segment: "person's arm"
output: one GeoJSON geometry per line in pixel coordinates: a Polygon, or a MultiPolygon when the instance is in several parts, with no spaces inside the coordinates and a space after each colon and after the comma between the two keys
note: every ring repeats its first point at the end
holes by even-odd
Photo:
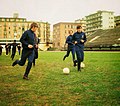
{"type": "Polygon", "coordinates": [[[84,44],[87,40],[86,35],[84,33],[84,44]]]}
{"type": "Polygon", "coordinates": [[[66,40],[66,43],[71,44],[73,44],[70,38],[70,36],[68,36],[66,40]]]}
{"type": "Polygon", "coordinates": [[[29,48],[33,48],[33,45],[29,44],[28,41],[29,39],[27,31],[25,31],[20,39],[20,42],[25,46],[29,48]]]}
{"type": "Polygon", "coordinates": [[[84,33],[83,37],[80,41],[83,43],[85,43],[87,41],[85,33],[84,33]]]}
{"type": "Polygon", "coordinates": [[[77,42],[75,38],[75,32],[72,37],[72,42],[75,44],[77,44],[77,42]]]}
{"type": "Polygon", "coordinates": [[[37,36],[35,34],[35,48],[38,48],[39,40],[37,36]]]}
{"type": "Polygon", "coordinates": [[[28,42],[25,40],[29,39],[27,38],[28,34],[27,36],[27,31],[25,31],[22,35],[20,39],[20,42],[24,45],[28,47],[28,42]]]}

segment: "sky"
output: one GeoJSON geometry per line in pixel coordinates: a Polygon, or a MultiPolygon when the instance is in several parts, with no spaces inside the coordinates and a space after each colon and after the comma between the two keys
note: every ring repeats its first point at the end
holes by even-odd
{"type": "Polygon", "coordinates": [[[114,15],[120,15],[120,0],[0,0],[0,17],[13,17],[14,12],[15,13],[19,13],[19,18],[25,18],[29,21],[39,21],[48,22],[52,25],[61,22],[74,22],[75,20],[84,18],[84,17],[96,12],[99,10],[113,11],[114,13],[114,15]]]}

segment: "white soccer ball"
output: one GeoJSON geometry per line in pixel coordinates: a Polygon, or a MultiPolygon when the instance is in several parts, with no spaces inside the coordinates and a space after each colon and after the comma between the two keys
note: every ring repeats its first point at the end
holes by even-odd
{"type": "Polygon", "coordinates": [[[64,68],[63,71],[64,74],[69,74],[70,72],[69,68],[64,68]]]}
{"type": "Polygon", "coordinates": [[[84,68],[85,66],[85,65],[82,61],[81,63],[81,68],[84,68]]]}

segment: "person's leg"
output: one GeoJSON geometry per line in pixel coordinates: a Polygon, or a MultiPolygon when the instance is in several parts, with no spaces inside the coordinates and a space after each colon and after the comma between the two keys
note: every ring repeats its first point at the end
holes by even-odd
{"type": "Polygon", "coordinates": [[[26,60],[29,56],[30,55],[31,55],[33,51],[29,51],[25,49],[24,50],[23,48],[22,53],[21,59],[18,64],[21,66],[23,66],[25,64],[26,60]]]}
{"type": "Polygon", "coordinates": [[[12,55],[12,60],[13,60],[15,56],[15,51],[12,55]]]}
{"type": "Polygon", "coordinates": [[[33,66],[35,66],[35,61],[38,57],[38,49],[34,49],[36,50],[34,51],[35,53],[33,61],[33,66]]]}
{"type": "Polygon", "coordinates": [[[81,62],[85,61],[84,60],[84,50],[82,49],[80,50],[81,56],[81,62]]]}
{"type": "Polygon", "coordinates": [[[35,66],[35,57],[33,60],[33,66],[35,66]]]}
{"type": "Polygon", "coordinates": [[[76,46],[76,50],[77,62],[78,63],[77,66],[79,72],[81,68],[80,69],[81,59],[81,52],[80,47],[76,46]]]}
{"type": "Polygon", "coordinates": [[[65,58],[69,56],[70,52],[70,49],[68,47],[66,55],[64,56],[63,60],[65,60],[65,58]]]}
{"type": "Polygon", "coordinates": [[[23,79],[29,78],[28,77],[28,75],[32,66],[32,64],[34,57],[34,49],[32,52],[28,57],[28,62],[25,73],[24,74],[23,79]]]}
{"type": "Polygon", "coordinates": [[[11,55],[11,59],[14,60],[12,59],[13,57],[13,52],[11,55]]]}
{"type": "Polygon", "coordinates": [[[26,70],[23,77],[25,79],[24,77],[28,77],[28,75],[32,66],[32,63],[28,61],[28,63],[26,69],[26,70]]]}
{"type": "Polygon", "coordinates": [[[72,51],[72,57],[74,66],[76,66],[77,61],[75,59],[75,48],[76,47],[72,48],[71,53],[72,51]]]}
{"type": "Polygon", "coordinates": [[[82,47],[80,48],[79,49],[79,54],[78,67],[78,71],[80,71],[81,67],[81,62],[85,61],[84,60],[84,48],[82,47]]]}
{"type": "Polygon", "coordinates": [[[79,60],[77,66],[78,64],[78,71],[81,71],[81,62],[79,60]]]}
{"type": "Polygon", "coordinates": [[[21,66],[23,66],[25,63],[27,58],[26,54],[29,54],[26,52],[29,52],[23,49],[22,52],[21,59],[19,60],[14,61],[12,65],[12,66],[16,66],[14,65],[19,64],[21,66]]]}
{"type": "Polygon", "coordinates": [[[8,49],[6,49],[6,55],[8,55],[8,49]]]}

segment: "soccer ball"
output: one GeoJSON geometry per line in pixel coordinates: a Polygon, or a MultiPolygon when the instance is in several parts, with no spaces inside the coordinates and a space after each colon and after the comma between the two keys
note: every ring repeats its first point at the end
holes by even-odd
{"type": "Polygon", "coordinates": [[[81,68],[84,68],[85,66],[85,65],[82,61],[81,63],[81,68]]]}
{"type": "Polygon", "coordinates": [[[70,72],[69,68],[64,68],[63,71],[64,74],[69,74],[70,72]]]}

